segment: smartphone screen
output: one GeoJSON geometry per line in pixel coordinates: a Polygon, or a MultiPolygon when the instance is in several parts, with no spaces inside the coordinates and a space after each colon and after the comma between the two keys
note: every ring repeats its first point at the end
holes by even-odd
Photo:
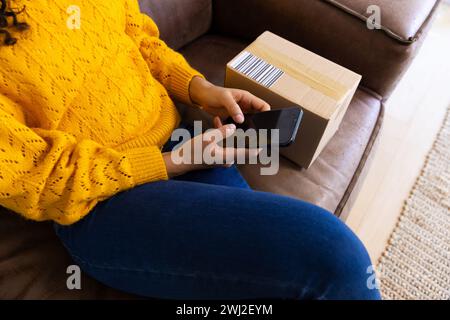
{"type": "MultiPolygon", "coordinates": [[[[246,114],[244,123],[240,124],[236,124],[231,118],[227,119],[226,123],[234,123],[238,129],[245,131],[253,128],[258,134],[261,129],[265,129],[267,136],[258,135],[255,137],[248,136],[246,137],[249,141],[246,146],[254,144],[252,146],[263,147],[272,143],[273,143],[272,130],[277,130],[279,135],[279,143],[280,147],[284,147],[288,146],[294,142],[299,128],[303,113],[301,109],[297,107],[290,107],[292,108],[287,108],[252,114],[246,114]],[[256,142],[251,140],[257,139],[256,142]]],[[[236,136],[231,138],[236,139],[236,136]]]]}

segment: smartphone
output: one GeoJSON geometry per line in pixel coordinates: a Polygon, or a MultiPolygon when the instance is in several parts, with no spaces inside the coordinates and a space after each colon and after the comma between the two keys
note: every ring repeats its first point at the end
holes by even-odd
{"type": "MultiPolygon", "coordinates": [[[[226,120],[224,124],[228,124],[232,123],[236,125],[237,129],[242,129],[245,133],[250,129],[254,129],[257,134],[251,136],[247,135],[245,136],[246,140],[245,147],[248,148],[255,147],[259,148],[269,146],[274,142],[272,140],[273,130],[279,130],[279,147],[286,147],[294,143],[300,126],[303,115],[303,110],[296,106],[292,107],[251,114],[245,114],[245,120],[243,124],[238,124],[233,121],[231,117],[226,120]],[[265,129],[267,134],[266,136],[259,134],[261,129],[265,129]]],[[[225,145],[229,145],[230,142],[235,142],[238,137],[239,133],[237,133],[225,141],[225,145]]]]}

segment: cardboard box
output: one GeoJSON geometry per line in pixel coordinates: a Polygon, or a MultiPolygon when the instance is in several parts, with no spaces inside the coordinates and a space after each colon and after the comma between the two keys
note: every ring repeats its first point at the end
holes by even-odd
{"type": "Polygon", "coordinates": [[[274,108],[290,107],[297,105],[303,108],[304,112],[303,120],[297,135],[296,142],[291,146],[281,150],[281,154],[304,168],[309,168],[338,129],[353,96],[361,80],[361,76],[320,56],[267,31],[254,42],[227,64],[225,86],[230,87],[244,89],[267,101],[274,108]]]}

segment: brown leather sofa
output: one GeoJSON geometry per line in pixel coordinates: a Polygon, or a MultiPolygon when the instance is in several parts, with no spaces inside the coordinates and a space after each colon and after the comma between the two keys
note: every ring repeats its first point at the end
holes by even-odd
{"type": "MultiPolygon", "coordinates": [[[[339,131],[312,167],[308,170],[303,170],[286,160],[282,160],[279,175],[260,178],[257,168],[244,166],[241,170],[253,188],[291,196],[312,202],[327,209],[341,217],[348,212],[366,171],[383,119],[383,103],[393,91],[423,42],[439,0],[190,0],[141,0],[141,9],[154,18],[160,28],[162,36],[170,46],[181,51],[193,65],[201,71],[214,83],[223,85],[225,64],[263,31],[269,30],[363,75],[363,81],[352,102],[339,131]],[[366,11],[369,5],[378,5],[382,11],[382,30],[369,30],[366,25],[366,11]]],[[[112,290],[83,275],[82,290],[69,291],[66,286],[66,269],[72,262],[55,236],[50,223],[35,223],[24,220],[0,208],[0,299],[81,299],[134,298],[129,295],[112,290]]],[[[187,118],[203,116],[180,105],[181,113],[187,118]]]]}

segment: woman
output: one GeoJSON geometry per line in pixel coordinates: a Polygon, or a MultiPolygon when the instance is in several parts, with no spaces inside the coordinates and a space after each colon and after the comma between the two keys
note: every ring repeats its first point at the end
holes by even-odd
{"type": "MultiPolygon", "coordinates": [[[[245,113],[269,110],[268,104],[247,92],[214,86],[160,39],[157,27],[149,17],[140,13],[137,0],[98,1],[76,0],[81,20],[76,28],[71,27],[67,9],[74,4],[71,0],[53,0],[51,7],[43,0],[2,1],[0,25],[5,44],[1,47],[0,118],[0,204],[34,221],[53,220],[59,237],[77,264],[88,274],[111,287],[149,297],[193,299],[199,298],[374,299],[379,299],[379,292],[368,287],[370,260],[362,244],[350,230],[331,214],[315,206],[294,199],[251,190],[235,167],[200,164],[177,165],[173,160],[169,138],[180,120],[172,99],[194,106],[198,105],[215,117],[216,131],[229,135],[236,127],[222,125],[218,117],[232,116],[237,123],[243,122],[245,113]]],[[[237,154],[236,150],[224,150],[212,141],[205,144],[224,156],[237,154]]]]}

